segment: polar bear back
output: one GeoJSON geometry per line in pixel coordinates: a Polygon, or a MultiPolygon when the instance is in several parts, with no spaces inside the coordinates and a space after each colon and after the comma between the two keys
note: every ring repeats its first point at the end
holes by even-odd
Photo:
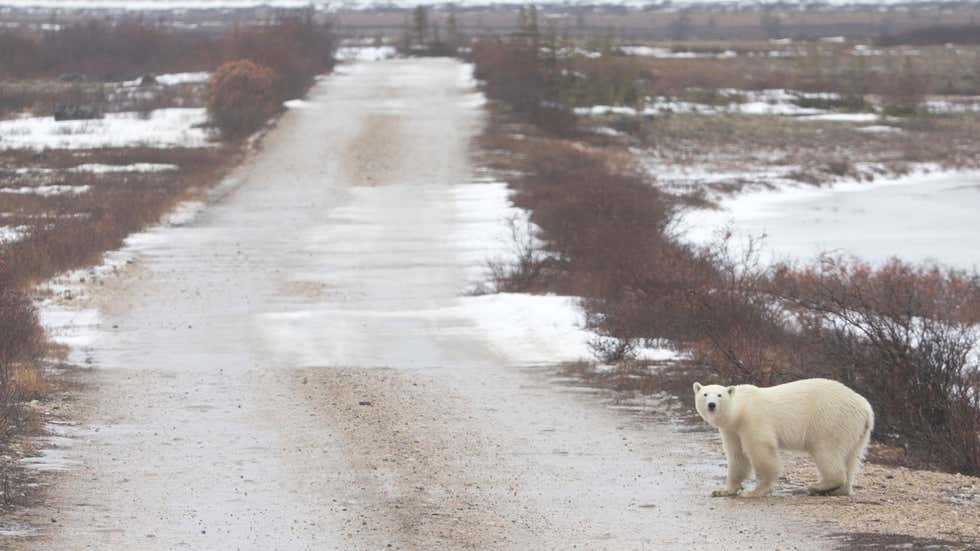
{"type": "Polygon", "coordinates": [[[746,437],[775,437],[779,448],[802,451],[810,451],[860,440],[873,424],[873,413],[870,405],[864,398],[841,383],[826,379],[805,379],[771,387],[762,388],[751,385],[738,385],[732,396],[736,431],[746,437]]]}

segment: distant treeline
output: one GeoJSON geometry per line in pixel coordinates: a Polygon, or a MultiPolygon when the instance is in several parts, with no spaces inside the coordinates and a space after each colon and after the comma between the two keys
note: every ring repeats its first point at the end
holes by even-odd
{"type": "Polygon", "coordinates": [[[307,17],[288,17],[262,24],[234,26],[219,34],[198,30],[184,30],[148,24],[138,20],[109,23],[93,20],[69,25],[58,31],[40,33],[17,30],[0,31],[0,78],[65,77],[74,79],[113,80],[132,78],[145,73],[155,73],[212,70],[225,61],[246,58],[276,69],[294,90],[301,90],[304,83],[294,82],[309,78],[309,74],[331,68],[336,40],[330,28],[307,17]]]}

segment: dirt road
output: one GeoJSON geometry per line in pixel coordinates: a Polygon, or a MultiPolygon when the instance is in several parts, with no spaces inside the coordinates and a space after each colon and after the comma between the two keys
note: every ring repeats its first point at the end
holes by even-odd
{"type": "Polygon", "coordinates": [[[132,239],[124,253],[131,262],[72,302],[79,321],[71,358],[94,368],[72,375],[85,386],[63,410],[72,444],[63,450],[65,471],[52,476],[42,504],[28,513],[29,529],[4,543],[34,549],[647,549],[706,547],[729,549],[808,549],[832,545],[818,526],[774,501],[707,499],[725,473],[720,448],[710,437],[605,407],[595,397],[554,384],[549,367],[531,367],[522,350],[547,351],[548,342],[529,337],[512,350],[490,341],[459,301],[484,253],[466,239],[487,223],[479,202],[466,198],[475,181],[468,147],[482,124],[482,107],[466,66],[450,60],[396,60],[343,67],[285,115],[232,185],[189,224],[155,230],[132,239]]]}

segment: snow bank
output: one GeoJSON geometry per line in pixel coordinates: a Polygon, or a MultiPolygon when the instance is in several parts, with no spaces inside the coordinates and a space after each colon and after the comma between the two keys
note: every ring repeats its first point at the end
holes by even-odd
{"type": "MultiPolygon", "coordinates": [[[[594,355],[589,344],[598,338],[597,334],[587,329],[585,315],[580,304],[581,298],[555,295],[534,295],[519,293],[502,293],[483,296],[460,298],[460,311],[477,326],[479,334],[490,343],[496,352],[502,355],[520,359],[523,364],[538,365],[578,361],[595,361],[594,355]]],[[[666,348],[644,347],[637,351],[637,358],[655,361],[674,360],[684,357],[681,353],[666,348]]]]}
{"type": "Polygon", "coordinates": [[[395,48],[391,46],[344,46],[337,49],[336,54],[337,59],[343,61],[377,61],[392,58],[396,56],[397,52],[395,48]]]}
{"type": "MultiPolygon", "coordinates": [[[[74,348],[88,345],[94,341],[98,331],[100,318],[98,310],[89,308],[73,309],[58,303],[58,301],[46,300],[43,307],[38,309],[40,320],[45,329],[49,339],[53,342],[74,348]]],[[[81,291],[82,284],[76,283],[71,283],[67,276],[63,279],[48,282],[42,288],[57,294],[68,292],[75,290],[81,291]]],[[[73,273],[88,274],[81,270],[73,273]]],[[[80,278],[73,281],[79,282],[80,278]]]]}
{"type": "Polygon", "coordinates": [[[154,163],[136,163],[124,165],[115,165],[92,163],[86,163],[69,169],[70,172],[89,173],[106,173],[129,172],[158,172],[175,171],[180,168],[176,165],[172,164],[154,163]]]}
{"type": "Polygon", "coordinates": [[[688,59],[697,58],[724,59],[737,57],[737,52],[730,50],[717,53],[707,52],[679,51],[674,51],[668,48],[645,46],[622,46],[618,48],[623,54],[631,56],[660,58],[671,59],[688,59]]]}
{"type": "MultiPolygon", "coordinates": [[[[630,107],[600,105],[576,108],[575,114],[597,116],[613,114],[629,116],[644,115],[649,116],[667,113],[733,114],[800,116],[836,115],[825,110],[800,106],[793,102],[802,99],[838,99],[839,95],[831,93],[808,93],[781,89],[753,90],[724,89],[718,91],[722,100],[729,99],[727,103],[710,104],[679,100],[666,97],[654,97],[646,98],[645,106],[640,110],[630,107]]],[[[877,115],[872,115],[874,121],[877,115]]]]}
{"type": "Polygon", "coordinates": [[[80,194],[88,192],[91,186],[85,185],[81,186],[59,185],[43,185],[40,186],[4,187],[0,187],[0,194],[6,193],[11,194],[34,194],[44,196],[51,196],[69,194],[80,194]]]}
{"type": "Polygon", "coordinates": [[[798,120],[813,121],[848,122],[862,123],[863,122],[872,122],[880,120],[879,114],[871,113],[828,113],[821,114],[802,116],[798,120]]]}
{"type": "Polygon", "coordinates": [[[941,96],[928,98],[923,104],[926,110],[931,113],[942,114],[952,114],[959,113],[980,112],[980,97],[976,96],[941,96]]]}
{"type": "Polygon", "coordinates": [[[172,108],[155,110],[146,115],[134,112],[108,114],[104,119],[69,121],[56,121],[51,117],[35,117],[0,121],[0,149],[87,149],[107,147],[208,147],[211,134],[200,126],[207,122],[206,110],[202,108],[172,108]]]}
{"type": "Polygon", "coordinates": [[[24,237],[30,228],[27,226],[0,226],[0,244],[9,243],[17,241],[24,237]]]}
{"type": "Polygon", "coordinates": [[[306,109],[311,107],[315,104],[306,100],[300,99],[292,99],[284,102],[284,106],[289,109],[306,109]]]}
{"type": "Polygon", "coordinates": [[[693,210],[684,217],[685,238],[696,243],[710,243],[730,228],[734,234],[736,247],[743,245],[748,236],[765,236],[765,249],[771,253],[769,260],[796,259],[807,261],[823,251],[851,255],[873,262],[881,262],[895,256],[911,262],[933,261],[968,270],[980,267],[980,227],[976,223],[976,212],[980,211],[980,171],[944,171],[930,165],[921,165],[918,170],[906,176],[880,179],[870,182],[849,181],[823,188],[804,185],[782,186],[776,191],[763,191],[741,194],[722,201],[720,210],[693,210]]]}
{"type": "Polygon", "coordinates": [[[855,130],[863,132],[876,133],[902,132],[901,128],[885,125],[870,125],[856,128],[855,130]]]}
{"type": "MultiPolygon", "coordinates": [[[[586,320],[578,297],[513,293],[500,293],[477,296],[459,297],[457,307],[431,313],[435,317],[462,317],[470,321],[479,336],[490,343],[495,352],[525,364],[546,364],[595,359],[589,344],[599,336],[586,328],[586,320]]],[[[484,282],[488,276],[485,265],[488,260],[507,264],[516,258],[513,231],[517,231],[521,240],[529,238],[540,248],[541,242],[536,238],[537,228],[529,220],[529,212],[513,206],[510,200],[511,192],[506,183],[485,180],[452,188],[453,203],[457,221],[453,238],[467,272],[467,280],[472,283],[484,282]]],[[[657,348],[639,350],[639,357],[647,359],[671,359],[679,357],[675,351],[657,348]]]]}
{"type": "Polygon", "coordinates": [[[644,169],[653,177],[660,188],[681,193],[685,193],[695,190],[705,190],[705,186],[717,184],[732,184],[755,185],[766,187],[774,185],[791,185],[799,182],[792,175],[801,169],[799,165],[772,165],[761,163],[738,170],[727,169],[725,159],[719,159],[719,164],[691,164],[687,165],[668,162],[655,158],[644,159],[644,169]]]}
{"type": "MultiPolygon", "coordinates": [[[[211,72],[186,72],[184,73],[175,73],[154,75],[157,84],[167,86],[171,86],[181,84],[193,84],[206,83],[210,78],[211,72]]],[[[124,86],[140,86],[142,83],[142,77],[136,79],[124,82],[124,86]]]]}

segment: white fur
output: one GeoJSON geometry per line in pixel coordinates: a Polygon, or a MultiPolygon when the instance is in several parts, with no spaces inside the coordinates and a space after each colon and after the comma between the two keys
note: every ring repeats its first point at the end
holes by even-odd
{"type": "Polygon", "coordinates": [[[714,496],[737,496],[751,470],[755,470],[757,483],[749,497],[762,497],[771,493],[773,484],[779,475],[778,449],[808,452],[813,457],[821,476],[820,482],[809,488],[811,494],[850,495],[856,474],[869,441],[874,422],[873,410],[867,400],[841,383],[825,379],[806,379],[776,386],[763,388],[752,385],[725,386],[693,384],[697,410],[703,419],[720,430],[728,462],[728,474],[724,490],[712,492],[714,496]],[[715,405],[713,412],[708,408],[712,401],[715,405]]]}

